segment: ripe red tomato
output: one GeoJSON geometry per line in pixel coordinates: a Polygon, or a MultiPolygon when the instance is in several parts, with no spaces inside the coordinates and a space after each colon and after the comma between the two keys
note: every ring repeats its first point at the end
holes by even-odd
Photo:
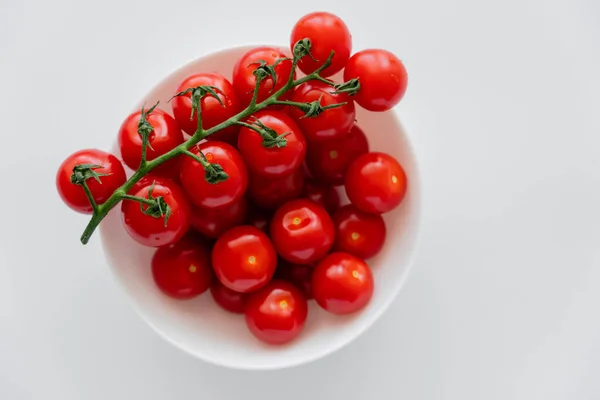
{"type": "Polygon", "coordinates": [[[358,311],[368,304],[372,296],[374,288],[374,280],[370,269],[364,261],[350,254],[341,252],[336,252],[328,255],[319,262],[313,273],[312,280],[314,297],[318,305],[327,311],[336,314],[349,314],[358,311]]]}
{"type": "Polygon", "coordinates": [[[250,180],[248,190],[249,196],[256,205],[264,209],[273,209],[278,207],[286,202],[299,196],[303,188],[304,178],[302,171],[299,169],[289,175],[279,178],[266,179],[258,176],[252,176],[250,180]]]}
{"type": "MultiPolygon", "coordinates": [[[[225,107],[215,98],[209,94],[205,95],[200,102],[203,129],[207,130],[213,127],[235,115],[241,111],[242,107],[233,86],[230,81],[220,74],[214,73],[196,73],[185,78],[179,85],[176,91],[177,93],[186,91],[188,89],[200,86],[213,86],[217,88],[215,91],[223,103],[225,107]]],[[[191,93],[176,97],[171,100],[174,117],[183,130],[190,135],[193,135],[197,129],[198,124],[196,112],[192,115],[192,102],[191,93]]],[[[238,127],[232,126],[207,137],[207,140],[215,140],[224,141],[234,145],[237,140],[238,127]]]]}
{"type": "Polygon", "coordinates": [[[244,293],[258,289],[268,283],[274,274],[277,262],[277,257],[272,244],[267,235],[255,227],[242,225],[232,228],[221,235],[213,247],[212,260],[214,270],[220,282],[231,290],[244,293]]]}
{"type": "Polygon", "coordinates": [[[248,175],[246,166],[239,152],[232,146],[224,142],[213,141],[203,143],[189,150],[198,155],[201,150],[210,164],[219,164],[228,175],[226,180],[213,184],[208,182],[205,178],[206,172],[202,165],[190,157],[184,157],[182,161],[180,179],[183,187],[190,199],[196,206],[208,208],[215,208],[229,205],[240,200],[248,187],[248,175]]]}
{"type": "Polygon", "coordinates": [[[120,161],[113,155],[104,151],[96,149],[84,149],[76,152],[67,157],[61,164],[58,169],[55,183],[59,194],[64,203],[73,210],[85,214],[91,214],[93,210],[92,206],[86,196],[83,186],[71,183],[71,177],[74,171],[73,170],[76,165],[88,164],[101,166],[98,168],[92,170],[99,175],[108,174],[99,177],[100,182],[93,178],[86,179],[87,185],[96,203],[100,204],[106,201],[126,180],[126,175],[123,167],[120,161]]]}
{"type": "Polygon", "coordinates": [[[307,302],[300,290],[289,282],[274,280],[265,287],[254,293],[250,294],[246,304],[245,317],[246,323],[251,333],[261,341],[271,344],[281,344],[289,342],[298,336],[304,327],[308,312],[307,302]]]}
{"type": "Polygon", "coordinates": [[[312,273],[315,267],[314,265],[307,265],[291,264],[284,260],[281,260],[278,266],[274,276],[279,279],[287,281],[293,284],[302,291],[306,299],[313,299],[312,284],[312,273]]]}
{"type": "MultiPolygon", "coordinates": [[[[234,67],[233,74],[233,85],[243,108],[250,104],[256,84],[256,78],[253,73],[259,66],[260,60],[265,61],[267,65],[273,65],[279,59],[288,57],[283,52],[276,48],[270,47],[257,47],[246,52],[237,62],[234,67]]],[[[276,77],[276,81],[274,85],[272,77],[265,78],[260,85],[257,100],[257,102],[262,102],[286,84],[292,70],[292,60],[287,60],[279,63],[274,69],[276,77]]],[[[281,100],[288,98],[287,93],[280,97],[281,100]]]]}
{"type": "Polygon", "coordinates": [[[263,231],[263,232],[268,233],[269,229],[269,225],[273,214],[270,210],[266,210],[255,205],[253,205],[247,213],[246,224],[253,226],[263,231]]]}
{"type": "Polygon", "coordinates": [[[407,178],[404,170],[397,160],[387,154],[379,152],[371,152],[362,155],[351,163],[346,173],[345,184],[346,193],[350,201],[359,209],[365,212],[379,214],[391,211],[401,203],[407,190],[407,178]]]}
{"type": "Polygon", "coordinates": [[[168,296],[178,299],[189,299],[198,296],[207,290],[211,286],[212,274],[210,259],[210,253],[205,244],[190,234],[174,244],[158,248],[153,256],[151,264],[153,279],[160,290],[168,296]]]}
{"type": "Polygon", "coordinates": [[[320,81],[309,81],[297,87],[293,92],[291,101],[304,103],[316,101],[320,99],[320,103],[323,107],[334,104],[343,103],[347,103],[345,105],[335,108],[325,110],[316,117],[311,117],[301,118],[306,114],[297,107],[293,107],[290,112],[296,119],[302,131],[310,143],[313,142],[327,140],[336,140],[345,137],[349,132],[355,121],[355,106],[353,100],[345,93],[332,94],[336,90],[328,85],[320,81]]]}
{"type": "Polygon", "coordinates": [[[271,222],[270,231],[274,246],[280,256],[291,263],[308,264],[316,262],[328,253],[334,242],[335,229],[332,221],[326,210],[316,203],[305,199],[296,199],[286,203],[277,210],[271,222]]]}
{"type": "Polygon", "coordinates": [[[349,134],[342,138],[320,142],[318,144],[309,146],[306,158],[306,164],[312,176],[325,183],[333,185],[343,185],[346,171],[351,162],[362,154],[368,153],[369,149],[369,145],[366,137],[362,130],[355,124],[351,129],[349,134]]]}
{"type": "Polygon", "coordinates": [[[208,238],[215,239],[219,237],[225,231],[244,222],[246,216],[247,204],[247,198],[243,197],[232,204],[217,208],[193,207],[191,218],[191,224],[194,229],[208,238]]]}
{"type": "Polygon", "coordinates": [[[335,52],[330,65],[319,74],[324,77],[331,76],[343,69],[350,56],[352,47],[352,37],[345,23],[336,15],[326,12],[313,12],[302,17],[295,25],[292,31],[290,42],[292,53],[296,42],[306,38],[310,39],[311,45],[311,53],[316,62],[308,56],[303,57],[300,61],[298,65],[301,71],[308,75],[313,72],[324,63],[329,56],[332,50],[335,52]]]}
{"type": "Polygon", "coordinates": [[[276,144],[266,148],[266,143],[259,133],[247,127],[241,127],[238,139],[238,148],[249,168],[253,173],[267,177],[279,177],[291,174],[301,166],[306,153],[306,141],[299,127],[291,117],[282,111],[270,110],[258,111],[248,122],[251,123],[255,120],[274,131],[277,136],[287,133],[284,147],[279,148],[276,144]]]}
{"type": "Polygon", "coordinates": [[[318,182],[314,180],[306,181],[302,193],[302,197],[315,202],[323,207],[331,214],[335,212],[340,206],[340,198],[336,189],[329,185],[318,182]]]}
{"type": "Polygon", "coordinates": [[[348,60],[344,72],[344,81],[356,78],[360,81],[360,90],[352,98],[362,107],[370,111],[385,111],[390,109],[397,105],[403,97],[407,88],[407,72],[402,62],[393,54],[388,51],[380,49],[368,49],[356,53],[348,60]]]}
{"type": "Polygon", "coordinates": [[[363,259],[367,259],[377,254],[383,246],[386,236],[386,227],[383,218],[378,214],[372,214],[361,211],[352,204],[348,204],[339,209],[332,217],[336,230],[334,250],[349,253],[363,259]]]}
{"type": "Polygon", "coordinates": [[[247,294],[241,293],[231,290],[215,279],[210,289],[213,298],[220,307],[227,311],[240,314],[244,313],[247,294]]]}
{"type": "MultiPolygon", "coordinates": [[[[152,187],[151,194],[153,198],[162,197],[171,210],[166,226],[164,217],[156,217],[143,213],[141,203],[131,200],[123,200],[121,209],[123,222],[126,230],[132,238],[142,245],[153,247],[157,247],[169,245],[178,241],[185,235],[189,228],[191,216],[191,206],[182,189],[174,182],[165,178],[158,178],[151,182],[146,180],[144,184],[136,186],[135,192],[133,190],[128,194],[138,197],[149,199],[149,191],[152,187]]],[[[146,210],[148,206],[144,205],[143,209],[146,210]]]]}

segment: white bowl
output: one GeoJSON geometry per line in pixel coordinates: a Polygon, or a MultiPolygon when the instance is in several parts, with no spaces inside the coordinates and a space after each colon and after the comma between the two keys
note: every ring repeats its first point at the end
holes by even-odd
{"type": "MultiPolygon", "coordinates": [[[[375,292],[368,306],[356,314],[341,317],[327,313],[319,308],[314,301],[310,301],[307,323],[301,335],[289,344],[277,346],[263,344],[253,337],[246,328],[243,316],[228,313],[217,306],[208,291],[193,300],[179,301],[168,298],[159,291],[152,280],[150,262],[154,249],[141,246],[128,236],[120,221],[120,206],[115,207],[101,224],[100,234],[105,255],[117,280],[122,284],[142,318],[166,340],[181,349],[203,360],[226,367],[253,370],[277,369],[306,363],[323,357],[347,345],[371,326],[379,318],[399,292],[409,272],[415,253],[420,222],[420,180],[414,155],[407,136],[394,112],[371,113],[357,106],[357,122],[366,133],[372,150],[387,152],[397,158],[405,169],[408,177],[408,191],[400,207],[384,216],[387,226],[387,241],[380,254],[368,261],[375,277],[375,292]]],[[[160,99],[162,109],[170,113],[171,109],[167,100],[174,94],[179,82],[193,72],[218,72],[231,79],[232,70],[237,58],[252,46],[232,48],[202,57],[180,68],[154,87],[133,109],[138,110],[143,103],[153,104],[160,99]]]]}

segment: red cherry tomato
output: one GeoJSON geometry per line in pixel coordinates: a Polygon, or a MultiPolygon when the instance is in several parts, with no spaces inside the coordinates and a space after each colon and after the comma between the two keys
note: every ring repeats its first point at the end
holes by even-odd
{"type": "MultiPolygon", "coordinates": [[[[264,61],[269,65],[273,65],[279,59],[288,57],[288,56],[276,48],[270,47],[259,47],[250,50],[243,55],[237,62],[234,67],[233,74],[233,85],[241,102],[243,108],[250,104],[256,84],[256,78],[253,73],[259,66],[260,60],[264,61]]],[[[274,85],[272,77],[265,78],[260,85],[257,99],[257,103],[263,101],[285,85],[292,71],[292,60],[281,61],[275,68],[276,81],[274,85]]],[[[288,98],[287,94],[280,96],[280,100],[288,98]]]]}
{"type": "Polygon", "coordinates": [[[160,290],[168,296],[178,299],[189,299],[198,296],[207,290],[211,286],[212,274],[210,259],[210,253],[205,244],[196,238],[190,235],[171,245],[158,248],[153,256],[151,264],[153,279],[160,290]]]}
{"type": "Polygon", "coordinates": [[[407,72],[402,62],[393,54],[388,51],[379,49],[368,49],[356,53],[348,60],[344,72],[344,80],[347,81],[354,78],[358,79],[360,83],[360,90],[352,98],[362,107],[370,111],[386,111],[398,104],[405,94],[407,86],[407,72]]]}
{"type": "Polygon", "coordinates": [[[358,126],[354,125],[351,129],[349,134],[342,138],[334,140],[323,141],[309,147],[306,158],[306,164],[312,176],[325,183],[333,185],[343,185],[346,171],[351,162],[360,155],[369,152],[369,146],[366,136],[358,126]]]}
{"type": "Polygon", "coordinates": [[[316,203],[305,199],[296,199],[286,203],[277,210],[271,222],[270,231],[274,246],[280,256],[291,263],[304,264],[314,263],[326,255],[333,245],[335,232],[332,220],[325,209],[316,203]]]}
{"type": "Polygon", "coordinates": [[[100,166],[100,168],[94,168],[93,171],[100,175],[107,174],[106,176],[100,176],[100,182],[93,178],[86,179],[87,185],[96,203],[100,204],[106,201],[126,180],[126,175],[123,167],[120,161],[112,154],[96,149],[85,149],[72,154],[63,161],[58,169],[56,176],[56,185],[58,193],[65,204],[71,209],[80,213],[91,214],[93,210],[92,206],[86,196],[83,186],[71,183],[71,178],[75,165],[91,164],[100,166]]]}
{"type": "Polygon", "coordinates": [[[394,158],[387,154],[379,152],[372,152],[360,156],[352,162],[347,171],[345,181],[346,194],[351,202],[359,209],[365,212],[379,214],[391,211],[401,203],[407,190],[407,178],[404,169],[394,158]]]}
{"type": "Polygon", "coordinates": [[[325,110],[316,117],[311,117],[301,118],[306,114],[297,107],[293,107],[290,112],[296,119],[302,131],[305,135],[309,142],[340,139],[346,136],[349,132],[355,121],[355,106],[353,100],[345,93],[332,94],[336,90],[325,83],[318,81],[309,81],[297,87],[293,92],[291,100],[295,102],[307,103],[320,100],[320,104],[324,107],[334,104],[345,103],[345,105],[335,108],[325,110]]]}
{"type": "Polygon", "coordinates": [[[372,296],[374,288],[374,280],[370,269],[364,261],[350,254],[341,252],[336,252],[330,254],[320,261],[313,272],[312,280],[314,297],[318,305],[327,311],[336,314],[349,314],[358,311],[368,304],[372,296]]]}
{"type": "Polygon", "coordinates": [[[335,212],[340,206],[340,198],[336,189],[332,186],[312,180],[305,182],[303,190],[302,197],[313,201],[325,208],[330,214],[335,212]]]}
{"type": "MultiPolygon", "coordinates": [[[[217,88],[215,91],[223,103],[224,107],[215,97],[209,94],[205,95],[200,102],[203,128],[207,130],[213,127],[235,115],[241,111],[242,107],[232,84],[222,75],[215,73],[196,73],[185,78],[177,88],[176,93],[183,92],[188,89],[200,86],[213,86],[217,88]]],[[[190,94],[175,97],[171,100],[174,117],[185,132],[192,136],[196,131],[198,123],[196,113],[192,114],[192,102],[190,94]]],[[[229,144],[236,145],[238,129],[235,125],[227,128],[207,137],[207,140],[216,140],[228,142],[229,144]]]]}
{"type": "Polygon", "coordinates": [[[267,284],[274,274],[277,262],[277,257],[271,241],[265,233],[251,226],[237,226],[223,233],[214,245],[212,256],[213,268],[220,282],[231,290],[244,293],[258,289],[267,284]]]}
{"type": "Polygon", "coordinates": [[[246,224],[253,226],[268,234],[269,229],[269,225],[272,217],[272,212],[253,205],[247,213],[246,224]]]}
{"type": "MultiPolygon", "coordinates": [[[[149,199],[150,188],[152,197],[156,199],[162,197],[171,210],[170,215],[167,220],[166,227],[164,217],[156,217],[143,213],[141,204],[132,200],[123,200],[121,209],[123,222],[126,230],[132,238],[142,245],[153,247],[157,247],[169,245],[178,241],[186,234],[190,225],[191,211],[191,206],[182,189],[174,182],[165,178],[158,178],[152,182],[146,181],[144,185],[137,185],[135,191],[131,191],[129,195],[149,199]]],[[[144,205],[144,211],[149,207],[144,205]]]]}
{"type": "Polygon", "coordinates": [[[334,247],[334,251],[340,251],[349,253],[363,259],[367,259],[377,254],[383,246],[386,236],[386,227],[383,218],[378,214],[370,214],[357,209],[354,205],[348,204],[339,209],[332,217],[336,230],[336,237],[334,247]]]}
{"type": "Polygon", "coordinates": [[[307,302],[300,290],[288,282],[273,280],[269,285],[258,291],[249,295],[246,306],[245,317],[246,323],[251,333],[261,341],[271,344],[281,344],[289,342],[298,336],[304,327],[308,312],[307,302]]]}
{"type": "Polygon", "coordinates": [[[320,73],[321,76],[326,77],[333,75],[343,69],[350,56],[352,47],[352,37],[346,25],[340,18],[333,14],[326,12],[313,12],[302,17],[295,25],[292,31],[290,45],[292,53],[296,42],[305,38],[310,39],[311,45],[311,55],[318,61],[314,61],[308,56],[303,57],[298,64],[301,71],[308,75],[313,72],[325,62],[333,50],[335,52],[330,65],[320,73]]]}
{"type": "Polygon", "coordinates": [[[312,273],[315,267],[314,265],[304,265],[292,264],[282,259],[278,266],[275,274],[275,278],[281,279],[289,282],[293,284],[302,291],[306,299],[313,299],[312,284],[312,273]]]}
{"type": "Polygon", "coordinates": [[[266,179],[258,176],[251,177],[248,189],[249,196],[258,207],[265,209],[275,209],[286,202],[299,196],[303,188],[304,178],[302,171],[298,169],[290,175],[279,178],[266,179]]]}
{"type": "Polygon", "coordinates": [[[215,239],[219,237],[222,233],[231,228],[244,222],[246,216],[247,204],[246,198],[242,197],[241,199],[231,204],[222,207],[216,208],[194,207],[192,211],[191,220],[191,224],[194,229],[208,238],[215,239]]]}
{"type": "Polygon", "coordinates": [[[279,177],[291,174],[301,166],[306,153],[306,141],[298,126],[291,117],[282,111],[268,110],[262,110],[253,115],[248,122],[257,121],[274,131],[278,136],[286,133],[284,147],[279,147],[273,143],[269,144],[255,130],[242,126],[238,139],[238,148],[245,160],[250,170],[255,173],[267,177],[279,177]]]}
{"type": "Polygon", "coordinates": [[[231,290],[215,279],[210,289],[213,298],[220,307],[227,311],[240,314],[244,313],[246,298],[248,295],[231,290]]]}
{"type": "Polygon", "coordinates": [[[184,157],[181,164],[181,172],[180,177],[182,185],[190,199],[198,207],[215,208],[229,205],[240,200],[244,194],[248,185],[248,175],[246,166],[239,152],[229,144],[217,141],[203,143],[189,150],[198,155],[201,150],[210,164],[219,164],[228,176],[226,180],[216,183],[209,183],[205,178],[206,172],[202,165],[190,157],[184,157]]]}

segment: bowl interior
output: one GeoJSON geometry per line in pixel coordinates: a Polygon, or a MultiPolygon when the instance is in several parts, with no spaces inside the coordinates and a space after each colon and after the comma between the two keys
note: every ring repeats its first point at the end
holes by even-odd
{"type": "MultiPolygon", "coordinates": [[[[208,291],[194,300],[178,301],[164,296],[153,283],[149,264],[155,249],[143,247],[130,238],[122,226],[119,207],[115,207],[100,226],[100,234],[105,255],[117,280],[121,283],[144,320],[168,341],[185,351],[204,360],[223,366],[246,369],[272,369],[296,365],[320,358],[346,345],[369,327],[386,309],[399,291],[408,273],[415,252],[420,212],[420,199],[419,178],[414,157],[407,136],[394,112],[370,113],[357,106],[357,122],[367,135],[372,150],[387,152],[397,158],[406,170],[409,183],[406,197],[400,207],[384,216],[387,226],[387,241],[381,253],[368,261],[375,276],[375,293],[368,306],[356,314],[342,317],[328,314],[310,300],[309,315],[305,329],[294,342],[280,346],[269,346],[258,341],[247,331],[243,316],[228,313],[217,306],[208,291]]],[[[160,108],[171,113],[170,104],[166,102],[174,93],[179,82],[193,72],[218,72],[231,79],[233,66],[238,58],[251,47],[237,47],[205,56],[186,65],[168,76],[148,93],[134,109],[139,109],[143,103],[153,104],[160,99],[160,108]]]]}

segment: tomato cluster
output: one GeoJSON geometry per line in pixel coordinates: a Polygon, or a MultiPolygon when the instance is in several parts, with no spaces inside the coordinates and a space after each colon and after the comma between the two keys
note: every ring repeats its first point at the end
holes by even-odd
{"type": "Polygon", "coordinates": [[[165,295],[178,299],[191,299],[209,290],[218,305],[229,312],[244,314],[249,331],[262,341],[275,344],[289,342],[301,332],[308,314],[307,300],[314,299],[321,308],[333,314],[355,313],[370,303],[375,283],[367,260],[379,253],[386,239],[386,227],[382,215],[398,207],[406,195],[407,177],[403,168],[390,154],[370,150],[368,138],[356,122],[356,106],[379,112],[393,108],[405,94],[407,79],[405,68],[396,56],[379,48],[352,53],[352,39],[346,24],[334,14],[316,11],[301,18],[292,29],[290,55],[270,46],[250,49],[232,67],[232,80],[213,72],[198,72],[183,79],[170,101],[171,111],[152,107],[127,116],[117,135],[122,160],[98,149],[83,150],[67,158],[58,170],[56,185],[66,205],[81,213],[93,213],[115,193],[122,193],[121,215],[124,228],[137,243],[156,248],[150,267],[157,287],[165,295]],[[307,39],[311,49],[296,65],[306,75],[314,73],[332,53],[331,64],[317,76],[280,95],[276,103],[263,108],[188,147],[129,186],[124,167],[140,172],[144,162],[156,159],[185,144],[188,136],[214,128],[270,97],[296,75],[295,44],[307,39]],[[350,203],[342,206],[338,190],[344,188],[350,203]],[[343,70],[344,82],[332,82],[329,77],[343,70]]]}

